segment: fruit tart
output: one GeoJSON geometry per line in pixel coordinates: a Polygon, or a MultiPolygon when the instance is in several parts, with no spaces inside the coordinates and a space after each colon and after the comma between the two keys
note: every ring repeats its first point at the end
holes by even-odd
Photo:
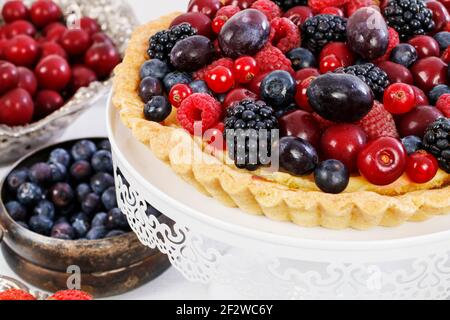
{"type": "Polygon", "coordinates": [[[432,216],[450,212],[450,72],[450,33],[447,8],[437,1],[390,0],[380,3],[370,0],[311,0],[307,1],[269,0],[190,0],[187,13],[174,13],[139,27],[133,34],[123,62],[115,70],[113,101],[124,124],[132,130],[134,136],[185,180],[207,195],[215,198],[227,206],[238,207],[246,212],[279,221],[290,221],[304,227],[348,228],[365,229],[376,226],[394,227],[406,221],[422,221],[432,216]]]}

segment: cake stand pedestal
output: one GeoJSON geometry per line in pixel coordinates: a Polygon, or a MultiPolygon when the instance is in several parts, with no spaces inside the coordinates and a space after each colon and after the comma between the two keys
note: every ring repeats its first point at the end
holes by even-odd
{"type": "Polygon", "coordinates": [[[172,265],[189,280],[210,285],[211,298],[285,299],[447,299],[450,295],[450,215],[439,216],[422,223],[408,223],[396,228],[376,228],[366,231],[347,230],[335,231],[322,228],[302,228],[290,223],[276,222],[260,216],[248,215],[238,209],[225,207],[215,200],[204,195],[180,178],[165,164],[157,159],[148,148],[133,138],[130,131],[120,121],[118,114],[112,105],[108,103],[107,118],[108,134],[111,141],[119,206],[126,215],[133,230],[144,245],[158,249],[168,256],[172,265]],[[149,204],[165,214],[173,223],[160,223],[156,217],[146,212],[149,204]]]}

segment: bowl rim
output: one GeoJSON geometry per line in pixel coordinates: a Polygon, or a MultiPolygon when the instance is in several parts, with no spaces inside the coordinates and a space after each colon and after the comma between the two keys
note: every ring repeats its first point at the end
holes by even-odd
{"type": "MultiPolygon", "coordinates": [[[[17,223],[10,215],[7,210],[2,196],[4,189],[6,186],[5,182],[10,173],[17,169],[22,163],[36,155],[38,153],[50,148],[56,148],[61,145],[68,143],[74,143],[83,140],[93,140],[97,139],[108,140],[108,137],[97,136],[92,137],[84,137],[66,140],[53,143],[49,143],[33,151],[22,157],[9,167],[8,171],[0,182],[0,212],[3,212],[8,222],[30,238],[38,240],[46,243],[50,242],[63,243],[67,243],[79,245],[88,244],[98,245],[104,243],[109,243],[111,239],[125,239],[135,237],[134,231],[130,231],[118,236],[94,240],[89,240],[85,239],[79,240],[64,240],[42,235],[28,229],[17,223]]],[[[0,243],[4,240],[10,231],[0,223],[0,232],[3,232],[3,240],[0,236],[0,243]]]]}

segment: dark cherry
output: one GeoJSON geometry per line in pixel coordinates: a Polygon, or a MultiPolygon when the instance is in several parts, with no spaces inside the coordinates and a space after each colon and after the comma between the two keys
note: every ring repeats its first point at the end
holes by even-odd
{"type": "Polygon", "coordinates": [[[30,12],[31,21],[32,21],[34,25],[41,28],[53,22],[59,21],[61,19],[62,15],[61,9],[53,1],[49,0],[40,0],[36,1],[31,5],[30,12]]]}
{"type": "Polygon", "coordinates": [[[434,87],[439,84],[447,84],[447,64],[443,62],[440,58],[436,57],[428,57],[418,61],[412,66],[411,71],[414,77],[415,85],[427,93],[429,91],[434,87]]]}
{"type": "Polygon", "coordinates": [[[19,80],[17,86],[25,90],[32,96],[36,93],[37,87],[37,82],[36,78],[34,74],[30,69],[23,67],[18,67],[17,69],[19,76],[19,80]]]}
{"type": "Polygon", "coordinates": [[[50,41],[59,42],[62,36],[68,28],[61,23],[59,22],[54,22],[45,27],[45,28],[43,33],[46,40],[50,41]]]}
{"type": "Polygon", "coordinates": [[[61,45],[67,53],[71,56],[77,56],[85,53],[88,48],[89,48],[90,44],[90,38],[89,33],[82,29],[67,29],[63,34],[60,40],[61,45]]]}
{"type": "Polygon", "coordinates": [[[182,14],[175,18],[171,23],[171,27],[178,25],[182,23],[188,23],[197,30],[199,35],[202,35],[206,37],[211,38],[212,34],[213,34],[211,24],[211,19],[207,16],[200,12],[188,12],[183,14],[182,14]]]}
{"type": "Polygon", "coordinates": [[[320,74],[318,70],[319,69],[313,68],[304,68],[306,69],[302,69],[296,72],[295,79],[297,83],[297,85],[300,85],[302,81],[303,81],[308,78],[313,77],[318,77],[320,74]]]}
{"type": "Polygon", "coordinates": [[[221,8],[222,4],[220,0],[191,0],[189,3],[188,8],[188,12],[200,12],[206,15],[211,18],[213,18],[218,10],[221,8]]]}
{"type": "Polygon", "coordinates": [[[33,66],[39,55],[39,47],[37,42],[32,38],[26,35],[18,35],[13,39],[9,41],[8,46],[4,49],[4,54],[7,60],[13,63],[18,66],[33,66]]]}
{"type": "Polygon", "coordinates": [[[433,38],[429,36],[425,35],[419,35],[412,38],[408,41],[408,43],[415,47],[419,57],[419,59],[428,57],[433,56],[439,56],[440,52],[439,45],[437,41],[433,38]]]}
{"type": "Polygon", "coordinates": [[[95,19],[88,17],[82,17],[79,22],[80,23],[80,27],[90,35],[92,35],[96,33],[101,31],[101,28],[97,21],[95,19]]]}
{"type": "Polygon", "coordinates": [[[441,2],[432,0],[430,1],[426,1],[426,4],[427,8],[431,10],[433,14],[433,20],[435,23],[435,27],[433,31],[438,32],[442,30],[446,27],[447,23],[450,22],[450,17],[449,13],[446,8],[441,2]]]}
{"type": "Polygon", "coordinates": [[[23,2],[24,1],[17,0],[14,0],[10,1],[6,1],[3,6],[1,13],[3,18],[6,23],[10,23],[17,20],[24,20],[28,19],[29,13],[29,11],[27,7],[23,2]]]}
{"type": "Polygon", "coordinates": [[[50,90],[42,90],[37,93],[35,100],[35,112],[37,118],[42,118],[52,113],[60,108],[64,104],[64,100],[58,92],[50,90]]]}
{"type": "Polygon", "coordinates": [[[417,136],[422,138],[428,126],[437,120],[439,118],[444,116],[437,108],[430,106],[419,106],[414,109],[408,113],[400,117],[398,123],[398,127],[401,137],[404,137],[412,135],[417,136]]]}
{"type": "Polygon", "coordinates": [[[385,71],[388,76],[390,82],[393,83],[400,82],[408,84],[413,84],[414,82],[413,76],[412,76],[411,72],[407,68],[402,65],[389,61],[384,61],[377,65],[384,71],[385,71]]]}
{"type": "Polygon", "coordinates": [[[121,60],[120,54],[115,47],[105,43],[100,43],[92,46],[86,53],[85,58],[85,62],[86,66],[93,70],[97,74],[98,78],[102,79],[110,75],[110,74],[114,68],[121,60]]]}
{"type": "Polygon", "coordinates": [[[66,51],[57,43],[52,41],[46,41],[40,44],[41,51],[41,54],[40,59],[42,59],[50,55],[57,55],[67,60],[68,58],[66,51]]]}
{"type": "Polygon", "coordinates": [[[297,26],[301,27],[306,20],[312,17],[313,17],[313,13],[312,9],[306,6],[297,6],[288,10],[283,16],[287,18],[294,22],[297,26]]]}
{"type": "Polygon", "coordinates": [[[420,106],[429,105],[429,101],[427,96],[424,92],[424,91],[419,88],[415,86],[411,86],[413,89],[414,90],[416,103],[415,104],[416,106],[420,106]]]}
{"type": "Polygon", "coordinates": [[[97,32],[91,36],[91,40],[93,45],[97,44],[101,44],[103,43],[108,44],[113,46],[114,44],[114,43],[110,37],[106,34],[102,32],[97,32]]]}
{"type": "Polygon", "coordinates": [[[8,62],[0,61],[0,95],[14,88],[18,85],[19,79],[19,73],[17,68],[12,64],[8,62]]]}
{"type": "Polygon", "coordinates": [[[258,95],[251,91],[244,88],[238,88],[229,92],[226,96],[223,103],[222,104],[223,108],[227,108],[231,106],[233,103],[238,102],[249,99],[253,100],[257,100],[258,99],[258,95]]]}
{"type": "Polygon", "coordinates": [[[75,92],[80,88],[89,86],[89,84],[97,80],[96,74],[90,69],[84,66],[80,65],[77,65],[72,67],[72,78],[70,82],[70,87],[73,92],[75,92]]]}
{"type": "Polygon", "coordinates": [[[280,131],[281,137],[292,136],[300,138],[310,143],[314,148],[318,149],[321,133],[319,124],[312,114],[302,110],[297,110],[287,114],[283,116],[279,119],[280,131]]]}
{"type": "Polygon", "coordinates": [[[18,126],[28,124],[32,119],[33,114],[34,110],[34,105],[31,97],[27,91],[20,88],[16,88],[3,95],[0,99],[0,123],[5,124],[9,126],[18,126]]]}
{"type": "Polygon", "coordinates": [[[61,57],[56,55],[50,55],[40,61],[37,65],[35,69],[35,74],[39,84],[40,88],[58,91],[64,89],[69,82],[71,78],[71,70],[69,65],[67,61],[61,57]]]}
{"type": "Polygon", "coordinates": [[[36,33],[36,28],[29,21],[21,20],[17,20],[8,25],[5,26],[5,34],[7,38],[11,39],[18,35],[22,34],[27,35],[31,37],[34,37],[36,33]]]}

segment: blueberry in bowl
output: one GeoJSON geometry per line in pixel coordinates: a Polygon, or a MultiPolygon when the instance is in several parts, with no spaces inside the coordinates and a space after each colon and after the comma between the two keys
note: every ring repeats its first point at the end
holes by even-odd
{"type": "MultiPolygon", "coordinates": [[[[143,246],[131,230],[126,217],[119,208],[114,183],[114,172],[109,142],[104,138],[90,138],[63,142],[40,149],[15,164],[0,186],[1,190],[0,215],[0,234],[4,233],[2,249],[9,266],[22,278],[36,286],[48,291],[55,291],[65,287],[68,275],[67,268],[72,265],[78,265],[81,269],[82,286],[96,297],[116,295],[130,290],[151,280],[165,270],[170,264],[165,256],[158,251],[143,246]],[[129,281],[136,278],[137,274],[139,281],[129,281]]],[[[160,220],[170,224],[169,219],[149,205],[149,213],[160,220]]]]}

